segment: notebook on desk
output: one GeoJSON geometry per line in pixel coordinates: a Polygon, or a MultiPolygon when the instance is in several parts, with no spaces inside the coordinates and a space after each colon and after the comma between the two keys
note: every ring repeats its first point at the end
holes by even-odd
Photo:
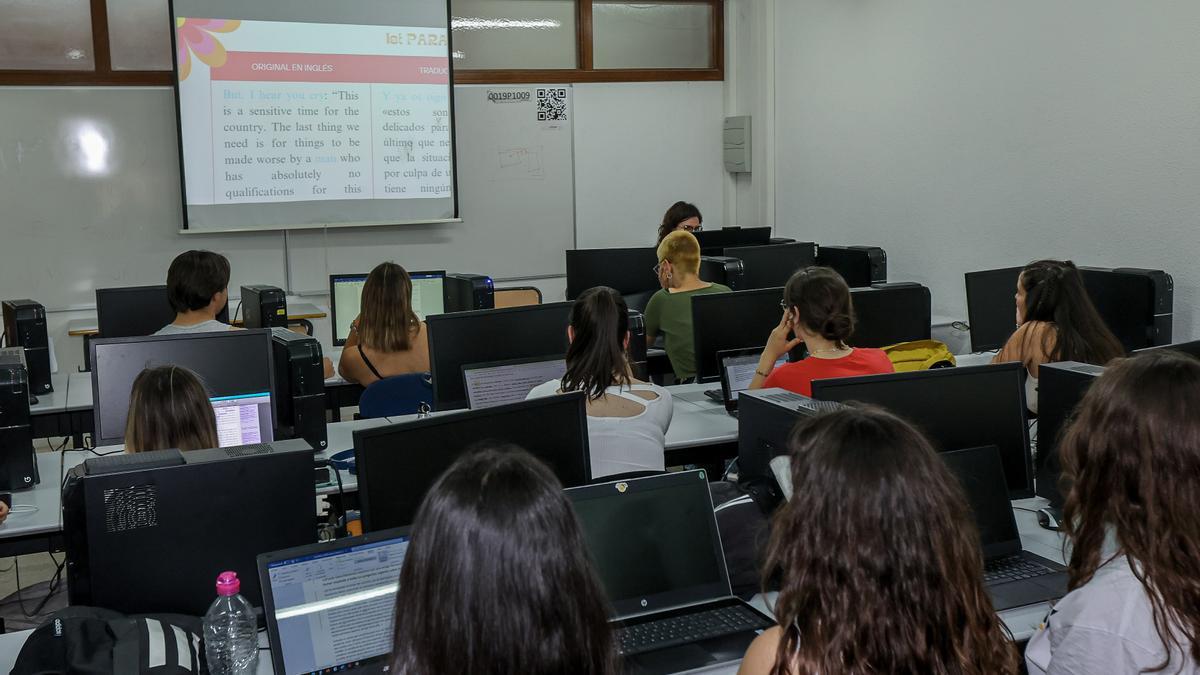
{"type": "Polygon", "coordinates": [[[688,471],[565,490],[579,517],[587,545],[614,612],[615,638],[628,674],[658,674],[673,673],[740,660],[755,637],[775,622],[732,594],[705,471],[688,471]]]}
{"type": "Polygon", "coordinates": [[[393,617],[400,572],[410,539],[408,528],[397,528],[344,539],[299,547],[258,556],[258,569],[273,667],[275,675],[293,675],[334,672],[350,672],[362,675],[387,672],[392,644],[393,617]]]}

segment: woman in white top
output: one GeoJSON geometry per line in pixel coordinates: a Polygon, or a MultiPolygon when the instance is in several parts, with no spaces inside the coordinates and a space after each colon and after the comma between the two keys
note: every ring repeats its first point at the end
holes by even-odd
{"type": "Polygon", "coordinates": [[[627,306],[620,294],[608,287],[595,287],[584,292],[575,302],[571,312],[568,333],[570,344],[566,355],[567,371],[561,381],[554,380],[535,387],[528,398],[541,397],[569,391],[584,391],[587,395],[587,411],[592,473],[594,478],[637,471],[661,471],[665,469],[664,457],[665,437],[673,412],[672,396],[665,388],[634,379],[627,356],[629,338],[627,306]]]}
{"type": "Polygon", "coordinates": [[[1153,672],[1189,675],[1200,673],[1200,421],[1200,362],[1183,355],[1163,351],[1117,361],[1092,385],[1082,401],[1078,417],[1059,446],[1064,484],[1069,484],[1063,524],[1071,552],[1068,568],[1070,593],[1054,606],[1044,629],[1034,635],[1025,651],[1029,675],[1069,675],[1153,672]]]}

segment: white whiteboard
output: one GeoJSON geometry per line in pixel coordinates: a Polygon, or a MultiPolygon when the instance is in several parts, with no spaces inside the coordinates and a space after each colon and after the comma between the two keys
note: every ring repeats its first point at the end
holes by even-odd
{"type": "Polygon", "coordinates": [[[327,287],[327,269],[368,269],[381,260],[393,259],[409,267],[485,273],[500,278],[563,274],[563,250],[574,245],[574,211],[571,120],[574,110],[568,102],[568,122],[556,128],[536,122],[536,103],[489,103],[487,90],[527,90],[536,94],[536,87],[456,86],[460,192],[463,222],[454,224],[290,233],[286,252],[283,233],[178,235],[182,223],[175,108],[171,88],[73,87],[5,87],[0,105],[0,297],[32,297],[53,310],[91,306],[96,287],[161,283],[171,259],[182,250],[204,247],[228,255],[233,267],[232,289],[254,282],[286,286],[291,271],[291,292],[321,291],[327,287]]]}

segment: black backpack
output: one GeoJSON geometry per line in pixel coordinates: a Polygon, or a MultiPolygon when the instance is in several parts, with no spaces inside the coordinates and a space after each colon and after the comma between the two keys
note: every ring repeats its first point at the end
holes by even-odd
{"type": "Polygon", "coordinates": [[[31,634],[20,651],[10,675],[88,675],[106,673],[161,675],[208,675],[203,653],[201,618],[170,614],[127,616],[113,611],[87,607],[68,607],[51,615],[48,620],[31,634]]]}

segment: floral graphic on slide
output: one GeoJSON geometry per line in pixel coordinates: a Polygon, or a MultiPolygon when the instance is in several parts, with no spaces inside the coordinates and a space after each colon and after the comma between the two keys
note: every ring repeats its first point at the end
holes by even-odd
{"type": "Polygon", "coordinates": [[[179,79],[184,81],[191,73],[191,54],[195,53],[196,57],[211,68],[217,68],[225,64],[227,57],[226,49],[212,33],[228,33],[237,29],[242,24],[240,20],[176,18],[176,41],[178,53],[179,79]]]}

